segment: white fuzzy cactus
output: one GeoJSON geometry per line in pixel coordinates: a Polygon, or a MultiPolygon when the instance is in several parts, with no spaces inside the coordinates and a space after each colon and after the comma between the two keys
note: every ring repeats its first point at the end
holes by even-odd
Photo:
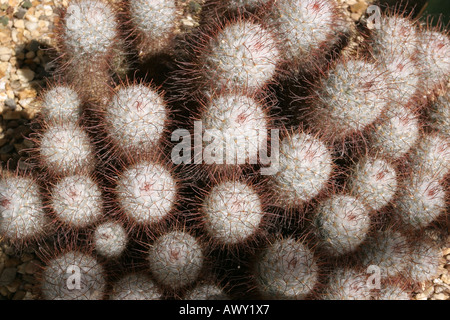
{"type": "Polygon", "coordinates": [[[393,79],[393,99],[399,103],[407,103],[416,93],[421,85],[420,82],[420,73],[417,59],[419,52],[418,48],[419,44],[418,33],[415,25],[410,19],[395,15],[390,16],[381,16],[380,28],[375,28],[371,47],[377,60],[384,65],[393,79]]]}
{"type": "Polygon", "coordinates": [[[407,274],[409,278],[416,282],[420,282],[429,281],[433,279],[438,275],[439,271],[440,260],[442,256],[441,251],[436,246],[426,242],[420,241],[412,245],[412,253],[407,274]]]}
{"type": "Polygon", "coordinates": [[[379,156],[388,159],[399,159],[406,155],[417,143],[420,138],[420,126],[418,116],[411,110],[407,107],[395,104],[389,108],[386,113],[370,130],[368,134],[369,138],[369,145],[377,152],[379,156]]]}
{"type": "Polygon", "coordinates": [[[368,158],[361,160],[357,163],[350,176],[348,182],[348,188],[351,194],[356,196],[362,200],[367,205],[375,210],[379,210],[389,203],[397,191],[397,173],[395,168],[389,163],[383,159],[373,158],[368,158]]]}
{"type": "Polygon", "coordinates": [[[121,150],[133,154],[151,151],[160,141],[163,134],[168,116],[165,102],[161,95],[152,88],[142,85],[129,85],[118,90],[113,98],[111,103],[106,109],[104,117],[105,123],[105,128],[114,144],[121,150]]]}
{"type": "Polygon", "coordinates": [[[43,209],[43,205],[39,188],[35,180],[30,177],[6,177],[1,179],[0,184],[0,231],[1,235],[8,239],[15,241],[25,241],[31,239],[41,237],[47,230],[46,229],[50,222],[43,209]]]}
{"type": "Polygon", "coordinates": [[[160,221],[167,216],[174,206],[177,194],[177,185],[171,172],[162,165],[155,163],[146,161],[142,161],[127,168],[118,179],[116,190],[118,197],[118,201],[126,216],[132,221],[140,225],[149,225],[160,221]]]}
{"type": "Polygon", "coordinates": [[[273,190],[275,191],[277,201],[283,206],[291,207],[312,199],[325,187],[330,178],[333,171],[333,167],[331,151],[326,144],[319,139],[310,134],[299,132],[286,137],[281,141],[280,148],[279,167],[278,171],[273,177],[273,190]]]}
{"type": "Polygon", "coordinates": [[[126,231],[124,227],[120,224],[114,221],[107,221],[96,226],[95,231],[93,238],[93,241],[96,252],[102,256],[108,258],[116,258],[120,256],[125,250],[128,242],[128,236],[126,231]]]}
{"type": "Polygon", "coordinates": [[[363,246],[362,255],[362,265],[367,268],[373,265],[380,268],[380,274],[383,278],[396,276],[401,274],[406,270],[408,262],[410,258],[411,249],[407,238],[400,233],[392,230],[388,231],[378,231],[370,237],[370,241],[363,246]]]}
{"type": "Polygon", "coordinates": [[[433,179],[439,180],[445,177],[445,175],[450,171],[450,139],[438,133],[431,134],[424,134],[416,147],[412,151],[410,164],[413,172],[417,172],[424,176],[428,176],[433,179]]]}
{"type": "Polygon", "coordinates": [[[316,124],[331,135],[335,136],[342,137],[361,131],[378,119],[386,109],[390,100],[391,91],[389,87],[390,80],[381,67],[374,63],[360,60],[340,61],[332,70],[327,77],[321,81],[320,87],[317,91],[317,99],[315,102],[315,118],[316,124]]]}
{"type": "Polygon", "coordinates": [[[129,2],[130,14],[130,21],[135,29],[137,34],[141,36],[141,41],[140,46],[141,54],[152,55],[166,51],[172,47],[170,46],[175,34],[175,30],[179,22],[179,9],[175,0],[133,0],[129,2]]]}
{"type": "Polygon", "coordinates": [[[192,283],[199,277],[204,264],[205,257],[201,246],[198,240],[186,232],[176,231],[172,231],[161,236],[152,244],[149,251],[148,258],[150,269],[156,280],[162,285],[171,289],[177,289],[192,283]]]}
{"type": "Polygon", "coordinates": [[[115,282],[114,282],[111,294],[109,296],[109,300],[161,300],[163,296],[161,291],[150,277],[149,275],[142,273],[135,274],[129,274],[124,276],[115,282]]]}
{"type": "Polygon", "coordinates": [[[79,120],[82,113],[81,106],[81,101],[76,91],[74,91],[71,87],[63,85],[56,85],[46,92],[43,98],[42,112],[45,121],[67,121],[75,124],[79,120]]]}
{"type": "Polygon", "coordinates": [[[242,20],[240,20],[224,26],[210,42],[208,48],[201,58],[203,71],[207,86],[221,90],[237,90],[242,91],[246,90],[255,91],[272,82],[277,70],[277,66],[280,59],[280,53],[275,39],[269,30],[264,29],[260,24],[242,20]]]}
{"type": "Polygon", "coordinates": [[[421,46],[419,47],[420,53],[419,58],[422,75],[422,79],[424,79],[428,90],[432,90],[441,84],[446,84],[450,75],[450,39],[447,34],[432,30],[426,30],[419,33],[419,39],[421,46]]]}
{"type": "Polygon", "coordinates": [[[107,2],[100,0],[79,0],[71,2],[67,9],[64,21],[64,42],[68,49],[76,57],[103,54],[107,53],[113,46],[115,37],[118,37],[118,24],[116,20],[114,9],[107,2]]]}
{"type": "Polygon", "coordinates": [[[260,197],[251,186],[243,182],[231,181],[225,181],[213,187],[209,194],[206,197],[203,203],[203,217],[206,230],[210,236],[221,243],[229,245],[237,244],[246,240],[256,234],[262,222],[264,214],[262,203],[260,197]]]}
{"type": "Polygon", "coordinates": [[[70,175],[82,172],[88,172],[93,170],[96,164],[94,147],[91,143],[90,139],[86,132],[76,124],[68,123],[50,123],[40,137],[39,155],[42,165],[47,168],[53,173],[59,175],[70,175]]]}
{"type": "Polygon", "coordinates": [[[315,286],[318,280],[319,270],[317,263],[313,254],[307,246],[300,241],[293,238],[275,240],[269,247],[264,250],[255,267],[257,287],[263,296],[269,299],[302,299],[313,292],[315,286]]]}
{"type": "Polygon", "coordinates": [[[75,228],[82,228],[93,224],[103,215],[103,204],[101,191],[97,183],[87,175],[79,174],[65,177],[56,183],[51,192],[51,196],[50,205],[58,219],[68,226],[75,228]]]}
{"type": "Polygon", "coordinates": [[[324,247],[333,255],[339,255],[354,251],[365,239],[371,226],[371,222],[368,208],[358,199],[352,196],[344,195],[334,195],[320,204],[314,219],[317,234],[322,241],[324,247]]]}
{"type": "Polygon", "coordinates": [[[426,175],[416,174],[409,178],[404,182],[404,186],[400,188],[398,196],[395,202],[395,212],[405,224],[413,228],[419,229],[425,227],[442,215],[446,212],[446,193],[444,187],[434,178],[426,175]]]}
{"type": "Polygon", "coordinates": [[[201,117],[202,121],[202,126],[205,131],[203,139],[204,141],[204,148],[203,157],[206,164],[228,164],[232,165],[248,163],[252,160],[255,164],[259,153],[265,147],[267,140],[268,116],[261,103],[247,96],[235,94],[224,94],[213,98],[207,105],[201,117]]]}
{"type": "Polygon", "coordinates": [[[61,254],[58,256],[50,259],[43,270],[41,286],[41,291],[43,299],[48,300],[98,300],[103,299],[106,292],[106,277],[104,269],[95,258],[89,254],[73,250],[61,254]]]}
{"type": "Polygon", "coordinates": [[[372,300],[372,295],[369,284],[368,275],[360,271],[341,267],[333,270],[326,290],[323,295],[322,299],[327,300],[372,300]]]}

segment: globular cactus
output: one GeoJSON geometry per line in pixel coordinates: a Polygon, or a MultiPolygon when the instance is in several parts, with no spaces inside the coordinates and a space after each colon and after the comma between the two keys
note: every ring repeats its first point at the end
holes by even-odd
{"type": "Polygon", "coordinates": [[[140,84],[132,84],[121,87],[114,95],[111,102],[103,113],[103,125],[108,136],[119,152],[131,154],[135,154],[144,153],[159,146],[166,128],[169,114],[163,97],[153,88],[140,84]]]}
{"type": "Polygon", "coordinates": [[[162,235],[150,246],[148,253],[148,261],[151,273],[160,285],[171,290],[175,290],[191,284],[198,279],[205,264],[205,255],[201,243],[194,237],[187,232],[179,231],[173,231],[162,235]]]}
{"type": "Polygon", "coordinates": [[[272,27],[277,36],[281,39],[281,51],[283,60],[290,72],[297,72],[305,68],[310,69],[317,63],[324,61],[323,56],[328,53],[344,34],[343,30],[345,25],[344,19],[342,14],[338,9],[338,5],[337,1],[309,0],[305,1],[293,0],[286,1],[275,1],[266,19],[268,25],[272,27]]]}
{"type": "Polygon", "coordinates": [[[375,299],[380,300],[409,299],[420,282],[431,280],[439,270],[440,242],[423,236],[433,231],[448,236],[448,213],[449,131],[448,92],[450,40],[446,31],[421,25],[408,14],[390,10],[380,16],[380,27],[350,23],[336,0],[257,0],[210,0],[192,17],[200,19],[190,27],[183,26],[182,1],[132,0],[115,3],[99,0],[72,0],[62,13],[56,28],[57,77],[41,95],[41,116],[32,124],[36,134],[30,138],[30,170],[4,171],[0,182],[0,236],[17,248],[38,246],[43,268],[39,279],[40,299],[115,299],[119,300],[204,299],[375,299]],[[174,158],[178,151],[183,151],[183,162],[174,158]]]}
{"type": "Polygon", "coordinates": [[[396,169],[391,164],[384,160],[370,157],[362,159],[356,164],[348,180],[348,188],[350,193],[362,199],[364,204],[375,210],[379,210],[389,203],[396,193],[397,189],[398,181],[396,169]]]}
{"type": "Polygon", "coordinates": [[[262,252],[258,262],[254,265],[255,280],[257,284],[257,289],[264,298],[271,299],[302,299],[313,293],[317,284],[319,275],[319,266],[313,253],[302,241],[291,238],[280,238],[275,240],[262,252]]]}
{"type": "Polygon", "coordinates": [[[103,206],[102,191],[95,180],[86,174],[67,175],[55,184],[50,192],[49,207],[52,209],[57,220],[66,225],[72,228],[83,228],[91,225],[98,221],[103,214],[103,206]]]}
{"type": "Polygon", "coordinates": [[[189,65],[185,72],[199,75],[197,90],[206,91],[213,89],[221,91],[255,92],[274,82],[280,60],[280,50],[277,44],[277,40],[271,31],[258,22],[241,18],[237,18],[236,20],[221,24],[215,28],[214,33],[210,36],[205,30],[206,40],[202,39],[200,43],[196,44],[193,50],[201,53],[197,58],[196,62],[189,65]]]}
{"type": "Polygon", "coordinates": [[[38,145],[37,150],[37,156],[41,165],[46,168],[52,175],[71,175],[83,172],[92,172],[96,164],[96,154],[90,138],[87,133],[79,125],[72,123],[66,123],[50,122],[45,127],[42,133],[38,136],[37,141],[38,145]]]}
{"type": "Polygon", "coordinates": [[[163,294],[154,282],[149,275],[142,273],[133,273],[124,276],[114,282],[112,290],[109,296],[109,300],[160,300],[163,298],[163,294]]]}
{"type": "Polygon", "coordinates": [[[278,164],[278,170],[272,177],[271,185],[275,195],[275,199],[274,204],[283,207],[296,207],[314,198],[324,189],[325,189],[333,174],[333,159],[330,148],[320,138],[307,133],[301,132],[295,132],[281,139],[278,164]]]}
{"type": "Polygon", "coordinates": [[[330,254],[336,256],[350,252],[355,251],[358,247],[365,239],[371,226],[370,209],[359,199],[352,196],[344,195],[334,195],[320,204],[314,217],[315,231],[321,241],[320,245],[324,247],[330,254]]]}
{"type": "Polygon", "coordinates": [[[368,142],[371,148],[382,158],[396,160],[405,156],[416,144],[420,138],[420,129],[421,127],[417,113],[409,108],[401,105],[393,104],[382,117],[375,122],[373,127],[368,133],[368,142]]]}
{"type": "Polygon", "coordinates": [[[106,292],[106,275],[103,267],[94,256],[88,253],[77,250],[68,250],[67,252],[63,252],[53,257],[49,257],[42,271],[41,290],[42,298],[46,300],[94,300],[103,299],[106,292]]]}
{"type": "Polygon", "coordinates": [[[127,233],[125,229],[120,223],[113,221],[107,221],[102,223],[101,223],[96,226],[92,241],[94,245],[96,252],[100,255],[107,258],[116,258],[120,257],[125,250],[128,243],[128,237],[127,233]]]}
{"type": "Polygon", "coordinates": [[[133,0],[128,3],[128,22],[133,29],[133,33],[137,37],[139,54],[141,57],[146,58],[163,53],[169,53],[172,51],[174,39],[176,34],[175,32],[180,23],[180,8],[177,4],[176,0],[133,0]]]}
{"type": "Polygon", "coordinates": [[[123,212],[126,220],[131,222],[134,226],[148,227],[160,222],[170,214],[174,208],[175,203],[177,199],[177,182],[171,171],[162,164],[154,161],[143,160],[125,168],[125,169],[117,178],[115,192],[117,195],[117,204],[123,212]]]}
{"type": "Polygon", "coordinates": [[[372,296],[370,288],[367,286],[368,280],[368,275],[361,271],[349,268],[340,267],[335,269],[331,274],[327,288],[322,297],[325,300],[371,300],[372,296]]]}
{"type": "Polygon", "coordinates": [[[1,212],[0,219],[0,229],[3,237],[17,243],[24,243],[44,236],[50,223],[48,216],[46,216],[40,192],[39,186],[34,178],[30,176],[11,176],[7,178],[3,177],[0,182],[0,208],[1,212]]]}
{"type": "Polygon", "coordinates": [[[220,245],[233,246],[238,245],[254,238],[259,234],[261,229],[264,224],[265,208],[260,196],[253,186],[244,182],[226,179],[219,182],[211,188],[210,192],[205,196],[202,205],[202,220],[206,231],[210,237],[220,245]]]}
{"type": "Polygon", "coordinates": [[[320,82],[317,88],[315,88],[312,100],[313,110],[307,113],[308,117],[312,118],[313,125],[318,128],[331,138],[335,137],[340,138],[357,134],[365,129],[381,116],[388,106],[392,89],[390,87],[391,81],[387,74],[379,65],[374,62],[361,60],[344,60],[338,62],[320,82]]]}

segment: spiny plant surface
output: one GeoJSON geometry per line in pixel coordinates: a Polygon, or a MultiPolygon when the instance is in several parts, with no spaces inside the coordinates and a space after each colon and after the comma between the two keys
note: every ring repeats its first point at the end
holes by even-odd
{"type": "Polygon", "coordinates": [[[448,234],[449,115],[450,39],[443,27],[432,27],[392,8],[383,10],[379,28],[366,24],[366,16],[358,26],[347,21],[336,0],[236,1],[206,1],[199,24],[187,34],[181,34],[180,1],[154,0],[127,0],[116,3],[100,0],[73,0],[63,9],[55,31],[57,80],[50,79],[41,99],[43,110],[35,122],[28,171],[3,171],[0,183],[0,236],[19,251],[26,247],[36,248],[43,263],[39,278],[40,297],[44,299],[338,299],[408,299],[421,282],[433,279],[438,271],[440,250],[448,234]],[[227,153],[244,160],[227,163],[227,153]]]}

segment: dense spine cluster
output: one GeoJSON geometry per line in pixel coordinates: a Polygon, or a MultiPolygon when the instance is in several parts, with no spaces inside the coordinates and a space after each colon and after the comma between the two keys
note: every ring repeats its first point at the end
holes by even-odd
{"type": "Polygon", "coordinates": [[[41,115],[36,119],[30,172],[3,172],[0,181],[0,237],[18,247],[40,245],[44,264],[39,282],[42,299],[190,300],[225,299],[410,299],[412,290],[421,282],[431,280],[438,271],[441,244],[427,236],[432,232],[448,236],[448,175],[450,168],[450,120],[449,116],[450,40],[446,31],[421,25],[406,13],[384,12],[378,28],[348,23],[336,0],[248,0],[206,1],[199,23],[183,36],[181,0],[128,0],[115,4],[102,0],[72,0],[63,12],[56,32],[60,81],[50,83],[41,98],[41,115]],[[174,149],[186,160],[181,163],[174,160],[174,149]]]}

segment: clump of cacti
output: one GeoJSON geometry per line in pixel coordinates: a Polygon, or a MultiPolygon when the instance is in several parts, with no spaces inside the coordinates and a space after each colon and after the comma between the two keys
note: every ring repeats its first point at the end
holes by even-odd
{"type": "Polygon", "coordinates": [[[449,120],[450,41],[446,31],[421,25],[406,14],[386,10],[377,29],[350,24],[335,0],[237,1],[206,1],[201,22],[187,36],[180,36],[180,2],[163,0],[128,0],[115,5],[102,0],[73,0],[63,12],[57,29],[59,75],[42,96],[42,111],[37,120],[30,161],[33,172],[4,173],[0,182],[0,235],[18,248],[45,243],[40,284],[43,299],[244,299],[250,297],[273,299],[407,299],[420,281],[430,280],[437,272],[440,243],[433,242],[429,232],[448,235],[449,120]]]}

